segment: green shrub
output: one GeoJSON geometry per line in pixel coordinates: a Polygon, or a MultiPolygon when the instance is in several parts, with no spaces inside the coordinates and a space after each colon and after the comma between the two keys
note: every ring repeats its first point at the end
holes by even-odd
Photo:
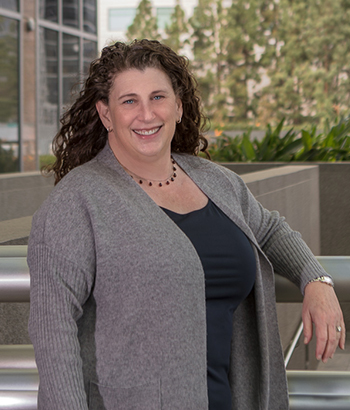
{"type": "Polygon", "coordinates": [[[12,148],[8,149],[4,149],[2,146],[2,142],[0,139],[0,173],[6,173],[19,172],[19,167],[18,158],[15,154],[14,150],[12,148]]]}
{"type": "Polygon", "coordinates": [[[46,155],[40,155],[39,162],[40,162],[39,166],[41,170],[43,166],[45,166],[50,165],[54,163],[56,159],[56,157],[52,155],[48,155],[48,154],[46,155]]]}
{"type": "Polygon", "coordinates": [[[217,138],[215,143],[209,145],[209,150],[212,160],[220,162],[250,162],[279,161],[283,162],[298,161],[346,161],[350,160],[350,118],[342,119],[331,127],[327,122],[324,132],[318,132],[315,125],[310,128],[310,130],[304,129],[296,132],[293,128],[282,134],[283,129],[284,119],[280,122],[274,130],[268,125],[265,135],[260,141],[256,139],[251,140],[251,129],[236,137],[232,138],[224,134],[217,138]]]}

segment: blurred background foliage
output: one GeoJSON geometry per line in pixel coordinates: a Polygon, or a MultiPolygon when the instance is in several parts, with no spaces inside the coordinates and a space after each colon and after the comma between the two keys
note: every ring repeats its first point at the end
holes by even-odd
{"type": "MultiPolygon", "coordinates": [[[[198,80],[207,114],[211,120],[212,129],[223,127],[230,129],[250,126],[265,127],[269,124],[307,128],[312,123],[316,128],[326,126],[327,121],[334,122],[338,117],[349,115],[350,83],[350,1],[343,0],[232,0],[228,6],[221,0],[200,0],[191,17],[188,21],[178,1],[171,18],[171,23],[163,30],[159,30],[152,12],[150,0],[141,0],[134,22],[128,29],[127,36],[129,40],[136,38],[152,38],[164,41],[180,53],[188,56],[193,70],[198,80]]],[[[304,130],[300,141],[308,145],[318,138],[310,127],[309,131],[304,130]]],[[[253,148],[248,144],[249,131],[244,139],[248,157],[253,148]]],[[[293,132],[280,143],[290,144],[293,132]]],[[[281,148],[279,153],[283,158],[291,154],[281,148]]],[[[267,132],[274,139],[275,135],[269,127],[267,132]]],[[[298,144],[293,139],[294,149],[298,144]]]]}
{"type": "Polygon", "coordinates": [[[216,138],[215,142],[210,145],[209,150],[212,160],[219,162],[260,162],[267,161],[271,162],[276,161],[286,162],[295,161],[350,161],[350,118],[338,120],[331,126],[327,120],[323,131],[319,131],[315,124],[308,128],[297,131],[292,128],[283,131],[284,119],[274,128],[268,125],[265,134],[261,140],[251,138],[251,128],[247,131],[233,138],[226,135],[224,132],[216,138]]]}
{"type": "Polygon", "coordinates": [[[18,170],[18,156],[12,148],[8,148],[9,143],[5,142],[4,144],[6,148],[3,148],[3,144],[1,138],[0,141],[0,173],[4,173],[17,172],[18,170]]]}

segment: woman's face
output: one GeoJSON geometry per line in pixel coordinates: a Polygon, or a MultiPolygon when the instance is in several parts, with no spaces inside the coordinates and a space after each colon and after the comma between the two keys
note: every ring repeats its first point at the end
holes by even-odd
{"type": "Polygon", "coordinates": [[[170,156],[171,142],[175,132],[176,122],[182,117],[182,102],[175,94],[168,76],[162,71],[156,68],[147,68],[143,71],[132,69],[122,72],[115,77],[109,99],[108,106],[100,101],[96,106],[104,126],[113,130],[109,134],[109,143],[117,158],[123,163],[138,160],[155,160],[162,156],[170,156]]]}

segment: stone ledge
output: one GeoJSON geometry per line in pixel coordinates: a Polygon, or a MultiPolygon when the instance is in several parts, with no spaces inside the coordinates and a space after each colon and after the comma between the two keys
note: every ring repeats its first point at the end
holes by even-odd
{"type": "Polygon", "coordinates": [[[26,216],[28,217],[23,217],[9,220],[0,222],[0,245],[27,244],[28,238],[30,232],[32,220],[32,216],[26,216]]]}

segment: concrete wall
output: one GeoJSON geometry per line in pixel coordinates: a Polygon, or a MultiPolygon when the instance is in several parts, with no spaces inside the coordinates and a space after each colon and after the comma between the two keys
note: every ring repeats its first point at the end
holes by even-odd
{"type": "Polygon", "coordinates": [[[321,255],[350,255],[350,162],[345,163],[319,163],[320,175],[320,203],[321,225],[321,255]]]}
{"type": "Polygon", "coordinates": [[[301,233],[305,241],[315,254],[320,254],[320,219],[319,196],[319,172],[317,166],[287,166],[243,175],[241,176],[253,194],[267,209],[279,211],[281,215],[285,217],[290,226],[301,233]]]}
{"type": "Polygon", "coordinates": [[[53,177],[44,177],[38,172],[30,172],[26,173],[0,174],[0,243],[11,243],[15,242],[20,244],[25,243],[30,231],[32,214],[37,210],[53,188],[53,177]]]}
{"type": "Polygon", "coordinates": [[[28,216],[32,216],[53,188],[53,178],[49,177],[43,177],[39,172],[35,171],[35,172],[4,174],[0,174],[0,221],[3,221],[28,216]]]}
{"type": "MultiPolygon", "coordinates": [[[[350,255],[350,184],[349,180],[350,176],[350,162],[329,163],[325,162],[313,163],[291,163],[287,166],[297,167],[301,165],[315,165],[319,167],[319,183],[320,223],[320,242],[321,244],[320,255],[350,255]]],[[[274,162],[270,163],[228,163],[222,164],[241,175],[262,170],[278,168],[286,165],[286,163],[281,163],[274,162]]]]}

